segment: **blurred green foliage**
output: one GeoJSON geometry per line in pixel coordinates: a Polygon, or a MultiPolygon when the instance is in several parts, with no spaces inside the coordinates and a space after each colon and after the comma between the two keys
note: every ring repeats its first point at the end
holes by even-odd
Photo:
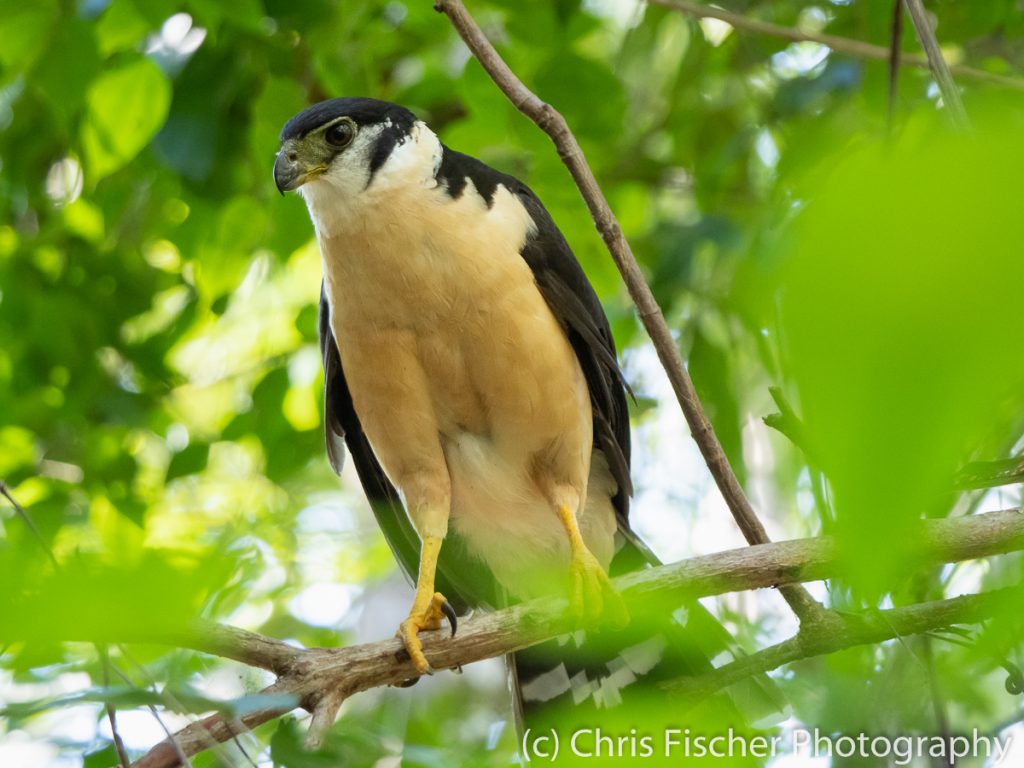
{"type": "Polygon", "coordinates": [[[1012,128],[983,116],[970,138],[941,132],[908,133],[895,143],[850,150],[825,174],[817,174],[800,198],[810,201],[786,239],[778,295],[789,370],[800,394],[808,441],[829,478],[851,577],[876,595],[891,590],[895,579],[908,577],[915,566],[913,524],[924,513],[946,515],[950,506],[951,478],[973,453],[990,459],[1008,453],[1023,427],[1024,361],[1010,350],[1024,349],[1024,326],[1017,319],[1016,288],[1024,278],[1019,242],[1024,242],[1015,189],[1024,165],[1024,154],[1012,128]]]}
{"type": "MultiPolygon", "coordinates": [[[[48,705],[7,709],[0,735],[23,731],[73,764],[110,765],[116,758],[102,733],[62,732],[59,719],[76,707],[97,725],[100,704],[49,699],[65,685],[103,689],[105,674],[92,640],[115,641],[125,626],[155,632],[198,614],[310,645],[349,643],[395,568],[351,477],[339,487],[323,457],[316,319],[320,264],[300,199],[277,197],[270,175],[280,126],[304,105],[332,95],[371,95],[412,106],[453,146],[525,179],[537,191],[572,244],[608,309],[629,373],[640,366],[646,344],[578,194],[545,137],[506,102],[427,0],[190,0],[0,0],[0,470],[60,564],[57,572],[14,511],[0,504],[0,697],[48,705]],[[331,620],[302,608],[310,602],[339,609],[331,620]]],[[[1014,583],[1024,575],[1019,557],[908,578],[910,522],[983,503],[982,497],[953,498],[948,481],[960,462],[1005,457],[1020,437],[1019,198],[1023,106],[1018,94],[961,80],[976,136],[946,136],[927,72],[903,72],[891,142],[886,144],[886,70],[807,43],[794,44],[615,0],[475,0],[469,4],[520,76],[568,117],[650,279],[730,458],[774,528],[794,537],[837,528],[848,553],[848,579],[830,585],[830,603],[847,610],[1014,583]],[[781,385],[797,407],[812,444],[806,452],[755,424],[772,409],[767,386],[781,385]]],[[[1001,661],[1019,653],[1019,626],[997,621],[980,642],[962,646],[916,639],[805,661],[779,676],[797,719],[837,731],[935,731],[938,707],[954,729],[995,728],[1020,707],[1003,689],[1001,661]]],[[[357,699],[319,757],[297,751],[300,726],[292,719],[257,730],[261,760],[292,767],[402,757],[404,765],[507,765],[514,748],[503,685],[469,679],[357,699]]],[[[1024,16],[1015,0],[930,3],[947,56],[1000,74],[1024,71],[1024,16]]],[[[243,681],[190,701],[195,711],[258,688],[263,678],[191,653],[143,646],[110,653],[137,688],[166,683],[180,691],[226,673],[243,681]]],[[[759,19],[886,44],[890,3],[732,0],[721,5],[759,19]]],[[[775,607],[723,603],[716,608],[749,648],[764,646],[788,626],[775,607]]],[[[641,386],[637,444],[659,413],[641,386]]],[[[696,505],[672,510],[681,532],[700,519],[696,505]]],[[[672,476],[675,457],[663,454],[654,469],[672,476]]]]}

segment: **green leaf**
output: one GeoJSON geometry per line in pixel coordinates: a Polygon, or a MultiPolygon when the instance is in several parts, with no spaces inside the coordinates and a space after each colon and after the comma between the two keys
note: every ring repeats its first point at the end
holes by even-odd
{"type": "Polygon", "coordinates": [[[40,0],[39,2],[25,3],[8,2],[0,5],[0,27],[4,30],[3,43],[0,47],[0,63],[5,71],[4,81],[8,80],[7,71],[27,70],[42,52],[49,37],[51,28],[58,15],[56,0],[40,0]]]}
{"type": "Polygon", "coordinates": [[[111,565],[95,557],[81,555],[64,563],[60,571],[41,579],[25,574],[21,561],[0,551],[0,573],[7,588],[0,595],[0,642],[25,642],[29,648],[40,643],[64,640],[116,642],[175,633],[199,614],[203,604],[214,590],[221,588],[233,568],[234,559],[223,552],[198,557],[191,553],[145,550],[136,563],[111,565]]]}
{"type": "MultiPolygon", "coordinates": [[[[740,414],[730,368],[729,348],[723,345],[728,343],[728,329],[720,329],[721,342],[699,328],[695,334],[688,361],[688,367],[691,372],[695,387],[724,450],[741,484],[745,483],[745,473],[740,414]]],[[[711,325],[714,320],[722,327],[720,317],[704,317],[705,325],[711,325]]]]}
{"type": "Polygon", "coordinates": [[[1024,169],[1024,156],[1014,134],[1001,123],[986,126],[976,117],[978,138],[909,134],[896,146],[875,146],[828,159],[801,195],[808,203],[793,228],[780,291],[783,332],[810,444],[816,446],[833,488],[840,535],[855,583],[869,592],[893,587],[893,580],[914,565],[914,520],[946,503],[957,468],[978,450],[999,456],[1019,435],[1024,387],[1024,327],[1019,320],[1019,287],[1024,281],[1019,245],[1024,236],[1015,184],[1024,169]]]}
{"type": "Polygon", "coordinates": [[[105,56],[117,51],[130,49],[142,40],[152,27],[140,13],[133,0],[113,0],[96,24],[96,30],[100,48],[105,56]]]}
{"type": "Polygon", "coordinates": [[[622,84],[603,63],[581,57],[570,52],[564,51],[547,60],[536,78],[536,87],[539,95],[556,106],[572,127],[578,138],[602,138],[620,134],[626,117],[626,102],[622,84]]]}
{"type": "Polygon", "coordinates": [[[24,428],[13,426],[0,427],[0,478],[11,475],[15,470],[34,463],[37,459],[36,450],[32,433],[24,428]]]}
{"type": "Polygon", "coordinates": [[[77,114],[81,106],[84,92],[100,67],[100,62],[92,25],[80,19],[72,17],[56,28],[46,55],[41,59],[34,74],[35,83],[51,103],[55,111],[67,117],[77,114]],[[76,64],[72,67],[67,66],[69,59],[76,64]]]}
{"type": "Polygon", "coordinates": [[[208,443],[192,443],[181,451],[173,455],[167,471],[165,482],[187,475],[198,473],[206,467],[208,460],[210,447],[208,443]]]}
{"type": "Polygon", "coordinates": [[[169,109],[171,94],[169,81],[157,65],[148,59],[140,58],[122,67],[106,72],[94,81],[86,96],[87,112],[81,133],[87,169],[94,183],[126,165],[146,146],[163,124],[169,109]]]}
{"type": "Polygon", "coordinates": [[[89,753],[84,756],[83,768],[110,768],[110,766],[118,765],[120,759],[114,744],[110,743],[101,750],[89,753]]]}

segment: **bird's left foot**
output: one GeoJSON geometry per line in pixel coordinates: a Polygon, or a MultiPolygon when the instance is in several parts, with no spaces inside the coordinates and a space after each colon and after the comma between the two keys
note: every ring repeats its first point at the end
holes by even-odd
{"type": "Polygon", "coordinates": [[[616,628],[624,627],[629,621],[629,614],[624,600],[612,584],[606,572],[591,552],[584,546],[573,552],[570,568],[571,585],[570,600],[570,607],[573,614],[577,619],[588,623],[600,621],[616,628]]]}
{"type": "Polygon", "coordinates": [[[613,627],[622,628],[630,621],[624,600],[613,586],[605,570],[597,559],[587,547],[583,539],[572,507],[562,504],[558,509],[558,515],[568,535],[571,556],[570,571],[570,608],[577,620],[591,623],[599,620],[613,627]]]}
{"type": "Polygon", "coordinates": [[[414,665],[420,674],[432,674],[433,671],[423,652],[422,643],[418,635],[420,631],[441,629],[443,618],[448,618],[453,637],[457,627],[457,619],[453,608],[441,592],[435,592],[422,608],[418,608],[415,601],[406,620],[402,622],[396,635],[401,639],[414,665]]]}

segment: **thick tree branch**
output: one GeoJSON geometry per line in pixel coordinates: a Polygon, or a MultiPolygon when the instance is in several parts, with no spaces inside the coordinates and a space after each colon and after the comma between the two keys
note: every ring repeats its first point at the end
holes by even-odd
{"type": "MultiPolygon", "coordinates": [[[[770,541],[766,531],[753,510],[731,467],[711,424],[706,415],[663,315],[629,245],[570,128],[560,113],[529,90],[511,70],[488,40],[460,0],[436,0],[434,8],[448,17],[460,36],[494,82],[510,101],[549,136],[579,189],[597,228],[619,270],[670,381],[691,432],[720,491],[748,543],[763,544],[770,541]]],[[[781,593],[802,622],[827,620],[827,613],[800,585],[780,589],[781,593]]]]}
{"type": "MultiPolygon", "coordinates": [[[[646,0],[650,4],[672,9],[696,18],[711,18],[723,21],[740,30],[796,42],[814,42],[827,46],[836,52],[859,58],[874,60],[889,60],[890,50],[886,47],[832,35],[812,33],[750,18],[741,14],[708,5],[680,0],[646,0]]],[[[948,69],[958,78],[974,80],[1017,90],[1024,90],[1024,79],[1006,76],[962,65],[948,65],[948,69]]],[[[924,69],[932,69],[927,57],[903,53],[899,59],[900,65],[924,69]]]]}
{"type": "MultiPolygon", "coordinates": [[[[266,707],[239,718],[247,729],[281,716],[298,705],[313,713],[309,743],[315,746],[332,723],[343,699],[369,688],[398,684],[417,675],[398,638],[339,649],[289,649],[286,655],[275,641],[256,634],[211,624],[196,624],[188,631],[170,638],[147,637],[147,642],[171,642],[278,670],[278,680],[261,693],[274,697],[266,707]]],[[[840,561],[835,540],[827,537],[750,546],[629,574],[614,581],[629,605],[663,610],[666,599],[676,606],[686,599],[829,578],[839,575],[840,561]]],[[[546,598],[462,621],[458,635],[451,639],[445,630],[423,633],[424,649],[433,669],[447,669],[512,652],[559,635],[572,628],[564,599],[546,598]]],[[[1008,510],[968,518],[922,522],[917,565],[956,562],[1024,550],[1024,510],[1008,510]]],[[[838,616],[828,624],[807,624],[796,638],[722,667],[701,679],[700,690],[713,690],[754,673],[835,648],[887,638],[874,614],[863,617],[838,616]]],[[[965,598],[902,609],[900,614],[880,613],[885,630],[907,635],[972,620],[988,598],[981,595],[974,603],[965,598]]],[[[239,732],[237,722],[219,713],[192,724],[174,736],[179,746],[189,755],[205,749],[211,738],[223,742],[239,732]]],[[[179,763],[173,742],[166,740],[134,764],[132,768],[168,768],[179,763]]]]}
{"type": "MultiPolygon", "coordinates": [[[[304,650],[272,638],[235,627],[197,620],[173,636],[161,635],[159,640],[180,647],[189,648],[213,655],[231,659],[281,675],[288,670],[304,650]]],[[[133,638],[124,638],[130,643],[133,638]]],[[[150,636],[141,639],[154,639],[150,636]]]]}

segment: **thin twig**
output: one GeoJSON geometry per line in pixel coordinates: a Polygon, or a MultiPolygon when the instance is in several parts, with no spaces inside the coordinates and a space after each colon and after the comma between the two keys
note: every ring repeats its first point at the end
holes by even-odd
{"type": "MultiPolygon", "coordinates": [[[[696,18],[714,18],[725,22],[737,29],[796,42],[815,42],[826,46],[839,53],[859,58],[884,61],[888,60],[891,51],[886,47],[833,35],[806,32],[793,28],[753,19],[738,13],[727,11],[720,8],[682,0],[646,0],[650,4],[672,9],[696,18]]],[[[962,65],[950,65],[949,70],[959,78],[970,79],[1016,90],[1024,90],[1024,79],[1002,75],[962,65]]],[[[902,54],[899,60],[902,66],[931,69],[928,58],[911,54],[902,54]]]]}
{"type": "Polygon", "coordinates": [[[728,663],[700,676],[672,681],[666,686],[680,694],[680,700],[691,708],[718,691],[752,676],[768,672],[790,663],[843,650],[854,646],[880,643],[887,640],[929,632],[937,628],[958,624],[979,623],[1022,598],[1022,587],[1014,587],[985,593],[961,596],[949,599],[856,615],[843,614],[839,625],[823,632],[803,628],[794,636],[778,644],[728,663]]]}
{"type": "MultiPolygon", "coordinates": [[[[925,657],[925,673],[928,679],[931,696],[932,708],[935,719],[935,727],[938,734],[948,741],[951,736],[951,729],[945,700],[939,683],[939,679],[935,663],[934,651],[932,647],[932,637],[929,633],[921,634],[920,641],[925,657]]],[[[947,754],[940,757],[933,757],[932,764],[944,768],[953,768],[953,764],[947,754]]]]}
{"type": "MultiPolygon", "coordinates": [[[[148,703],[146,706],[157,723],[166,735],[169,744],[177,757],[179,764],[187,768],[191,768],[191,764],[188,755],[173,733],[169,728],[154,705],[148,703]]],[[[132,689],[137,689],[138,687],[132,679],[124,672],[114,667],[113,669],[127,686],[132,689]]],[[[208,746],[219,746],[219,742],[208,742],[208,746]]],[[[158,693],[153,685],[152,693],[158,693]]],[[[129,766],[128,762],[123,765],[129,766]]]]}
{"type": "Polygon", "coordinates": [[[259,768],[256,762],[249,753],[242,742],[241,736],[248,733],[255,740],[256,738],[250,729],[245,727],[239,718],[236,717],[231,719],[230,723],[234,731],[235,731],[231,738],[232,742],[242,755],[248,764],[254,768],[259,768]]]}
{"type": "Polygon", "coordinates": [[[959,93],[948,64],[945,60],[933,29],[921,0],[903,0],[913,22],[918,38],[925,51],[930,68],[941,93],[954,125],[961,130],[969,130],[970,124],[959,93]]]}
{"type": "Polygon", "coordinates": [[[989,488],[1024,482],[1024,455],[1011,458],[989,462],[972,462],[964,466],[957,474],[955,481],[956,488],[961,490],[989,488]]]}
{"type": "MultiPolygon", "coordinates": [[[[765,529],[753,510],[732,469],[701,403],[662,313],[627,241],[571,130],[560,113],[529,90],[508,66],[488,40],[460,0],[436,0],[434,8],[447,16],[472,53],[506,97],[550,137],[585,201],[596,226],[617,266],[669,379],[693,437],[725,501],[748,543],[763,544],[770,541],[765,529]]],[[[804,588],[798,586],[779,590],[801,622],[827,620],[827,613],[804,588]]]]}
{"type": "Polygon", "coordinates": [[[59,567],[59,564],[45,539],[35,524],[31,517],[14,497],[5,481],[0,480],[0,493],[13,507],[16,513],[26,526],[30,533],[35,539],[55,568],[59,567]]]}
{"type": "MultiPolygon", "coordinates": [[[[165,687],[161,689],[156,680],[145,666],[131,655],[123,645],[119,647],[120,653],[132,664],[145,680],[145,684],[148,689],[163,699],[165,707],[170,707],[179,712],[187,711],[182,702],[165,687]]],[[[228,756],[218,742],[207,734],[206,743],[207,748],[211,749],[219,762],[227,768],[231,768],[231,761],[228,756]]],[[[158,722],[169,738],[174,739],[173,735],[164,722],[159,712],[153,704],[147,704],[149,711],[158,722]]],[[[126,675],[122,674],[122,678],[132,687],[137,687],[126,675]]],[[[177,748],[180,754],[184,754],[179,744],[177,748]]]]}
{"type": "MultiPolygon", "coordinates": [[[[130,762],[124,744],[119,732],[116,716],[116,710],[112,702],[106,701],[105,708],[115,749],[118,756],[120,768],[129,768],[130,762]]],[[[102,676],[104,688],[109,688],[110,681],[109,677],[110,665],[109,656],[105,647],[97,646],[100,653],[103,672],[102,676]]]]}
{"type": "MultiPolygon", "coordinates": [[[[56,572],[62,568],[60,564],[28,513],[15,498],[4,481],[0,479],[0,494],[12,504],[15,510],[53,565],[56,572]]],[[[117,729],[116,714],[113,705],[107,702],[106,711],[111,727],[114,744],[123,768],[128,768],[129,764],[123,743],[117,729]]],[[[107,685],[109,670],[113,670],[133,688],[133,683],[124,673],[111,663],[105,645],[93,642],[103,664],[104,685],[107,685]]],[[[183,765],[188,766],[188,759],[181,747],[176,742],[173,734],[163,721],[155,707],[149,704],[149,709],[167,735],[177,754],[181,756],[183,765]]],[[[217,632],[208,633],[212,641],[219,636],[217,632]]]]}
{"type": "MultiPolygon", "coordinates": [[[[248,713],[238,718],[215,714],[187,726],[155,746],[141,758],[131,765],[130,768],[175,768],[183,764],[178,753],[178,748],[189,754],[196,754],[204,750],[207,739],[212,738],[220,742],[224,742],[238,735],[290,712],[296,707],[283,705],[264,708],[248,713]]],[[[269,686],[260,693],[273,696],[276,691],[275,686],[269,686]]]]}

